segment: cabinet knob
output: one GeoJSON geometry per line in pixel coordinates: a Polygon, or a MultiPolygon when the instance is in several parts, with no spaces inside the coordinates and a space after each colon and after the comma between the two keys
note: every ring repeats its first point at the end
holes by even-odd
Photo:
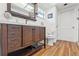
{"type": "Polygon", "coordinates": [[[34,30],[36,29],[31,29],[34,30]]]}
{"type": "Polygon", "coordinates": [[[11,39],[11,41],[15,41],[17,39],[11,39]]]}

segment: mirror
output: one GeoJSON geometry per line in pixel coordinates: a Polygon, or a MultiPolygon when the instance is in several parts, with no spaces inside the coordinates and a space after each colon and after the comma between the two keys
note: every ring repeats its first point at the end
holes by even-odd
{"type": "Polygon", "coordinates": [[[11,13],[12,16],[18,17],[31,20],[36,20],[36,16],[37,12],[36,13],[37,9],[37,3],[7,3],[7,10],[10,14],[11,13]]]}

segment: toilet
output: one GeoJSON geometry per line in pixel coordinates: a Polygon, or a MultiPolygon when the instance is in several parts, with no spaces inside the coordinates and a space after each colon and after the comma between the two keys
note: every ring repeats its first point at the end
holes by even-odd
{"type": "Polygon", "coordinates": [[[54,45],[52,44],[57,42],[56,41],[54,33],[52,34],[48,34],[47,37],[47,44],[50,45],[54,45]]]}

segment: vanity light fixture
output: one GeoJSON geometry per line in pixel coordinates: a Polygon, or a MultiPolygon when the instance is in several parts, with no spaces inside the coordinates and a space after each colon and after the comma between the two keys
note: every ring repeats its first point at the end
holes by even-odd
{"type": "Polygon", "coordinates": [[[65,3],[64,6],[67,6],[69,4],[65,3]]]}

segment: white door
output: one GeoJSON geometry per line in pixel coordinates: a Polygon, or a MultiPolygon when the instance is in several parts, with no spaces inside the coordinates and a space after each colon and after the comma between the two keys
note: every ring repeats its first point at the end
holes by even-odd
{"type": "Polygon", "coordinates": [[[70,10],[63,12],[58,15],[60,15],[60,19],[58,19],[60,22],[61,23],[57,26],[60,27],[60,31],[58,32],[61,32],[57,35],[60,36],[61,40],[70,41],[74,41],[75,40],[74,37],[74,27],[75,29],[74,24],[74,17],[75,13],[74,15],[74,10],[70,10]]]}

